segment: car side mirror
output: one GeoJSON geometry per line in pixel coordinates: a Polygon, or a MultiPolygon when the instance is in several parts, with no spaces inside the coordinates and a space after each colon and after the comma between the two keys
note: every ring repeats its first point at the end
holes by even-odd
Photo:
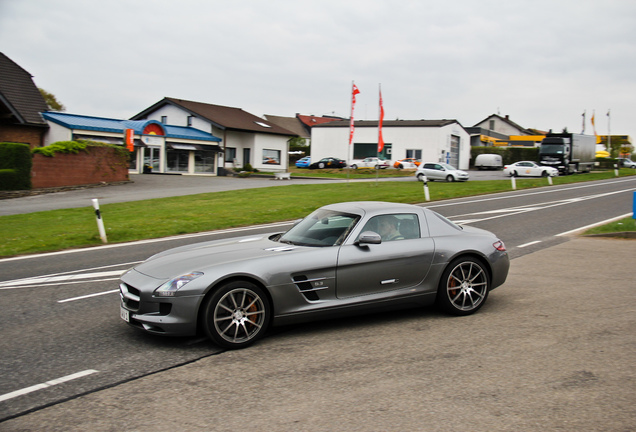
{"type": "Polygon", "coordinates": [[[366,231],[360,234],[357,243],[355,244],[360,245],[381,244],[382,240],[380,235],[377,233],[370,231],[366,231]]]}

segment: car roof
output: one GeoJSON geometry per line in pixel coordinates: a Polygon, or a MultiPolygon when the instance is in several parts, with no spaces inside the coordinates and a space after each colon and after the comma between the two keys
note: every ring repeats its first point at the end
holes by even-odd
{"type": "Polygon", "coordinates": [[[409,204],[374,201],[357,201],[353,202],[345,202],[328,205],[323,207],[325,209],[355,214],[376,213],[394,213],[407,212],[411,213],[415,211],[420,211],[425,210],[421,207],[409,204]]]}

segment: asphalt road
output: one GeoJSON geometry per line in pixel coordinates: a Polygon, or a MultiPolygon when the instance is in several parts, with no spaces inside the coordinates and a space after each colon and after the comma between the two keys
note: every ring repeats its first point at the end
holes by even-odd
{"type": "Polygon", "coordinates": [[[118,430],[125,423],[132,429],[172,430],[179,421],[185,430],[198,430],[205,424],[217,430],[232,430],[241,419],[262,429],[285,430],[362,429],[380,430],[412,428],[426,417],[431,430],[488,430],[466,426],[471,419],[485,420],[495,428],[520,420],[527,430],[553,429],[578,430],[576,425],[607,425],[584,430],[622,430],[611,425],[634,424],[634,412],[625,407],[627,401],[634,402],[633,377],[625,366],[634,360],[632,273],[624,260],[636,253],[635,242],[568,240],[567,231],[629,213],[636,178],[620,179],[427,204],[433,209],[457,221],[492,230],[505,241],[514,260],[509,281],[494,292],[485,308],[473,317],[456,319],[443,316],[430,309],[278,329],[252,349],[226,354],[204,340],[154,338],[131,329],[118,320],[117,273],[161,249],[195,241],[278,229],[282,227],[256,227],[248,231],[238,230],[8,260],[0,260],[0,296],[3,362],[0,366],[0,419],[17,418],[0,423],[1,430],[87,430],[118,430]],[[552,407],[557,424],[541,419],[548,401],[562,401],[560,408],[552,407]],[[2,401],[3,396],[44,383],[54,383],[2,401]],[[226,414],[241,403],[250,408],[233,417],[226,414]],[[576,420],[573,407],[584,408],[593,413],[576,420]],[[538,386],[549,393],[538,392],[528,407],[523,403],[538,386]],[[587,340],[592,328],[608,339],[606,346],[600,337],[587,340]],[[608,352],[616,369],[601,367],[606,357],[608,352]],[[72,410],[74,423],[63,420],[63,410],[72,410]],[[527,378],[534,385],[524,390],[520,376],[527,378]],[[594,360],[584,369],[581,353],[594,360]],[[612,295],[598,295],[604,287],[613,287],[612,295]],[[350,421],[344,421],[339,405],[350,413],[350,421]],[[618,402],[611,408],[603,394],[618,402]],[[480,405],[487,406],[482,414],[476,415],[480,405]],[[573,392],[553,392],[571,387],[573,392]],[[614,423],[605,423],[612,413],[614,423]],[[74,377],[60,383],[53,380],[74,377]],[[593,397],[586,393],[592,385],[593,397]]]}

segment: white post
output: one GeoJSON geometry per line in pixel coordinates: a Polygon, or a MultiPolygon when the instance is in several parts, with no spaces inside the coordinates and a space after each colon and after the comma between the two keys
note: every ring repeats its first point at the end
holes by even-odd
{"type": "Polygon", "coordinates": [[[516,190],[516,180],[515,176],[511,176],[511,178],[512,190],[516,190]]]}
{"type": "Polygon", "coordinates": [[[549,185],[553,185],[553,183],[552,176],[548,175],[548,179],[549,185]]]}
{"type": "Polygon", "coordinates": [[[104,225],[99,208],[99,204],[98,199],[92,199],[93,207],[94,207],[97,220],[98,229],[99,231],[100,237],[103,243],[107,243],[107,239],[105,231],[104,225]]]}
{"type": "Polygon", "coordinates": [[[429,202],[430,200],[429,188],[428,187],[427,179],[428,178],[424,177],[423,185],[425,197],[426,202],[429,202]]]}
{"type": "Polygon", "coordinates": [[[614,166],[615,176],[618,177],[619,175],[618,164],[614,164],[614,166]]]}

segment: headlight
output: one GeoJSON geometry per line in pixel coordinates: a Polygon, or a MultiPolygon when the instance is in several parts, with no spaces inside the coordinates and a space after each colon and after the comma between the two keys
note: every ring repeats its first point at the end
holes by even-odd
{"type": "Polygon", "coordinates": [[[174,296],[176,291],[177,291],[185,285],[195,279],[203,275],[203,272],[194,272],[182,275],[172,279],[169,281],[163,284],[154,291],[155,295],[165,297],[169,297],[174,296]]]}

